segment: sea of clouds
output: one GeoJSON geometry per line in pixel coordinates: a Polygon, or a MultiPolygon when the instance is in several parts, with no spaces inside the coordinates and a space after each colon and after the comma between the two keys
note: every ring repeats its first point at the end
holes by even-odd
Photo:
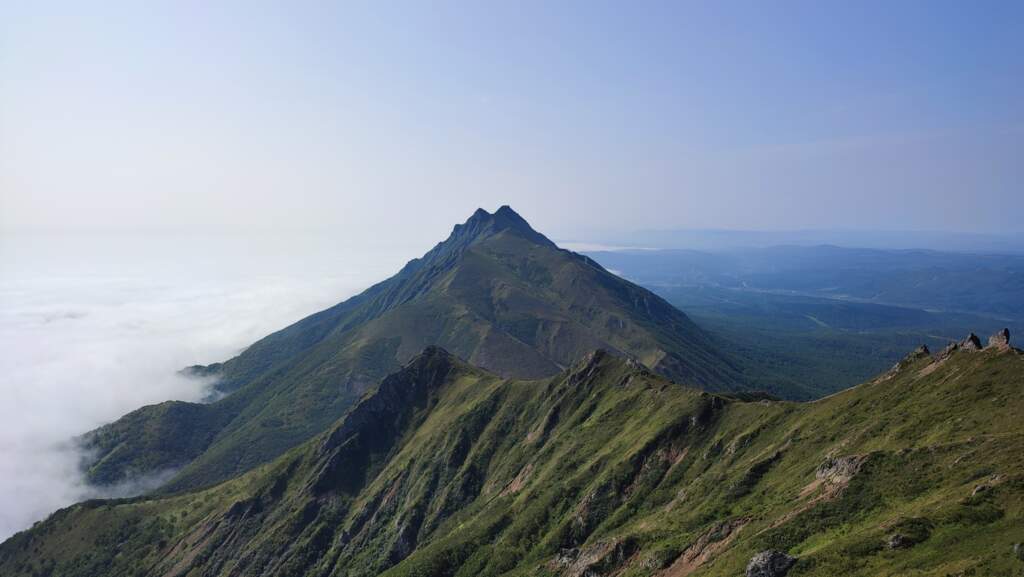
{"type": "Polygon", "coordinates": [[[211,383],[178,374],[184,366],[226,360],[257,339],[308,314],[334,304],[396,271],[409,255],[407,251],[346,250],[317,238],[282,243],[282,239],[218,239],[57,237],[0,238],[0,541],[58,509],[83,499],[139,493],[160,482],[162,478],[137,479],[101,493],[84,485],[78,465],[82,456],[71,440],[138,407],[171,399],[197,401],[204,397],[211,383]]]}

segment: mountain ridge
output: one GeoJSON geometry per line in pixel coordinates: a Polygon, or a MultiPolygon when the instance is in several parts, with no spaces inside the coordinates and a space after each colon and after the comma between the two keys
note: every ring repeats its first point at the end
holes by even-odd
{"type": "Polygon", "coordinates": [[[754,562],[785,561],[791,575],[870,575],[899,573],[1012,575],[1021,568],[1011,545],[1024,539],[1024,431],[1019,422],[1024,382],[1024,354],[997,339],[983,349],[957,347],[935,356],[917,350],[883,376],[814,403],[735,399],[671,383],[636,362],[597,350],[552,378],[536,381],[506,380],[468,364],[440,348],[428,348],[370,392],[358,406],[323,433],[268,464],[219,485],[195,492],[75,505],[0,545],[0,571],[17,577],[34,571],[70,577],[148,575],[454,576],[473,575],[738,575],[754,562]]]}

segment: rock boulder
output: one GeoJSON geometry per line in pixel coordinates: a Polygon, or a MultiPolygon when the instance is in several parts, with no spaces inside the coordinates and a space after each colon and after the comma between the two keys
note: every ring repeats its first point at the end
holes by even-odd
{"type": "Polygon", "coordinates": [[[837,457],[829,457],[820,465],[816,471],[816,478],[822,480],[828,480],[840,482],[848,481],[856,475],[865,461],[865,456],[855,456],[837,457]]]}
{"type": "Polygon", "coordinates": [[[886,541],[886,546],[891,550],[907,548],[911,547],[914,542],[902,534],[896,533],[891,535],[890,535],[886,541]]]}
{"type": "Polygon", "coordinates": [[[746,568],[746,577],[781,577],[785,576],[793,565],[797,562],[796,558],[779,551],[771,550],[766,550],[757,554],[751,559],[746,568]]]}

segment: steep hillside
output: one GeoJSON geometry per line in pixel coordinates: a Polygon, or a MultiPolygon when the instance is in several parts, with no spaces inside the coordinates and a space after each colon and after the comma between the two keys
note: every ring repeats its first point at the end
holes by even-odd
{"type": "Polygon", "coordinates": [[[984,349],[973,338],[934,357],[919,349],[874,381],[810,404],[711,394],[668,382],[637,363],[599,352],[552,378],[533,381],[504,380],[431,347],[389,378],[330,430],[241,477],[204,490],[170,496],[83,503],[64,510],[0,546],[0,575],[324,576],[619,575],[783,575],[894,575],[1019,575],[1024,565],[1013,545],[1024,540],[1024,355],[998,336],[984,349]],[[776,573],[757,572],[770,564],[776,573]]]}
{"type": "Polygon", "coordinates": [[[589,258],[558,248],[507,206],[492,214],[479,210],[422,258],[411,261],[397,275],[336,306],[316,314],[267,337],[226,363],[189,369],[194,373],[219,377],[219,388],[229,396],[209,405],[164,404],[143,408],[83,438],[91,459],[86,465],[91,483],[108,484],[136,475],[182,468],[167,489],[194,488],[226,479],[271,459],[320,432],[358,400],[368,388],[428,346],[439,345],[478,366],[502,376],[531,379],[553,375],[590,350],[601,348],[628,356],[674,380],[712,390],[740,389],[743,378],[696,325],[661,298],[606,271],[589,258]]]}

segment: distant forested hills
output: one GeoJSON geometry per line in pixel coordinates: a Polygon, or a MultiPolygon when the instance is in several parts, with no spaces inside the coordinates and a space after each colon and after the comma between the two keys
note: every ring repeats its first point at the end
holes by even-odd
{"type": "Polygon", "coordinates": [[[653,290],[693,318],[722,342],[721,348],[734,352],[747,377],[756,384],[770,384],[790,390],[835,391],[861,382],[892,364],[908,349],[923,343],[936,349],[972,330],[988,333],[1008,326],[1014,333],[1024,329],[1024,255],[977,255],[916,250],[851,249],[832,246],[790,246],[759,249],[738,249],[712,252],[685,250],[647,250],[590,252],[590,256],[610,269],[653,290]]]}

